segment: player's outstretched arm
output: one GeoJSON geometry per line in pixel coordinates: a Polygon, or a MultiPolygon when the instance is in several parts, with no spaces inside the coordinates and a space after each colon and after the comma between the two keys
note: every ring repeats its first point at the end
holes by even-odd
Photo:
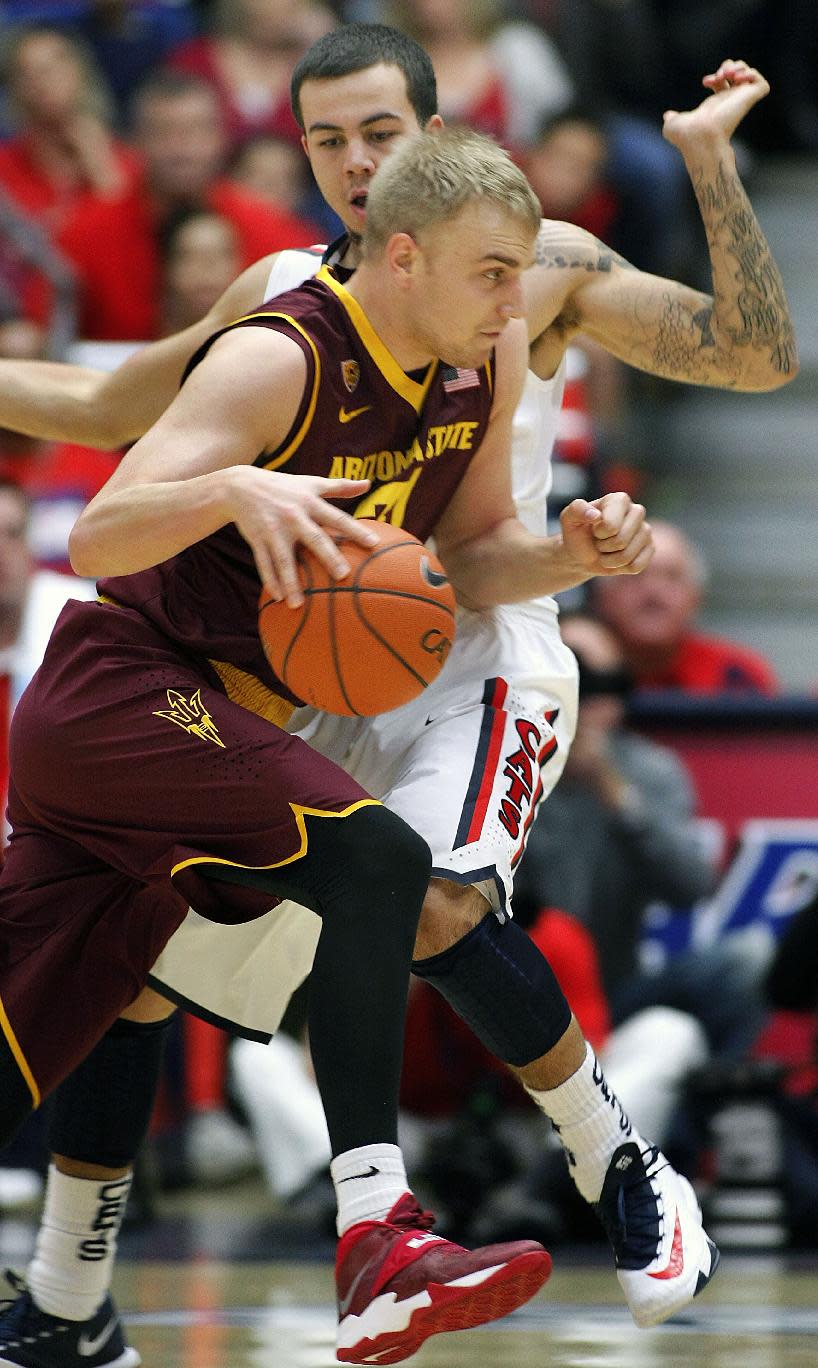
{"type": "Polygon", "coordinates": [[[779,269],[738,176],[730,138],[750,109],[770,91],[761,73],[740,61],[726,61],[702,82],[711,92],[694,111],[664,113],[664,137],[680,149],[695,191],[708,243],[712,276],[712,295],[634,269],[598,240],[566,224],[546,222],[539,238],[537,262],[526,281],[530,333],[535,337],[551,328],[565,341],[576,332],[584,331],[625,362],[657,375],[690,383],[749,391],[771,390],[787,383],[798,373],[798,361],[792,321],[779,269]],[[553,301],[556,294],[560,306],[556,319],[553,301]]]}
{"type": "Polygon", "coordinates": [[[260,304],[273,257],[255,263],[232,283],[203,320],[182,332],[146,345],[112,372],[54,362],[0,359],[0,426],[42,439],[70,441],[113,450],[143,435],[170,403],[179,387],[184,368],[193,353],[213,332],[260,304]]]}
{"type": "Polygon", "coordinates": [[[297,545],[307,546],[337,578],[350,569],[333,538],[341,535],[366,546],[374,544],[372,534],[359,522],[327,502],[329,498],[359,497],[368,489],[369,481],[332,480],[265,470],[252,464],[260,451],[276,449],[285,440],[298,414],[306,381],[306,362],[299,346],[288,338],[263,328],[234,329],[216,341],[156,424],[131,448],[105,486],[85,508],[70,535],[71,563],[78,574],[92,578],[132,573],[160,563],[231,522],[235,524],[252,549],[260,577],[273,596],[295,605],[302,602],[294,555],[297,545]]]}

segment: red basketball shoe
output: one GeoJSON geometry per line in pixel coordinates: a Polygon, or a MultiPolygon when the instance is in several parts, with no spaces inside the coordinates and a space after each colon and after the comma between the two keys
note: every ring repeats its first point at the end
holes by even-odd
{"type": "Polygon", "coordinates": [[[413,1355],[427,1338],[439,1332],[466,1329],[503,1317],[528,1300],[550,1276],[552,1258],[538,1242],[527,1241],[499,1244],[469,1251],[429,1232],[435,1217],[421,1210],[413,1195],[406,1192],[382,1221],[363,1221],[350,1228],[339,1242],[336,1263],[336,1282],[339,1316],[336,1353],[339,1361],[360,1364],[393,1364],[413,1355]]]}

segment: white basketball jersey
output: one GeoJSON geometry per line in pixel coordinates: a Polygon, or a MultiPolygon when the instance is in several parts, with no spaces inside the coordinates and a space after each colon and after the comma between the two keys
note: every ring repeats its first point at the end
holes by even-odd
{"type": "MultiPolygon", "coordinates": [[[[564,390],[566,361],[564,357],[554,376],[545,381],[528,370],[522,397],[514,415],[512,447],[512,491],[519,519],[536,536],[547,536],[547,500],[552,481],[551,454],[555,443],[564,390]]],[[[314,249],[292,249],[279,252],[268,278],[265,300],[296,287],[320,269],[321,259],[314,249]]]]}

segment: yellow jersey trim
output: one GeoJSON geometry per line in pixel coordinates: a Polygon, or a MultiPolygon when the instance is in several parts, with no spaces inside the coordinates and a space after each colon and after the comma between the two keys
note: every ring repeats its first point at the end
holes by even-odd
{"type": "Polygon", "coordinates": [[[230,325],[230,328],[255,319],[276,318],[286,321],[306,340],[312,353],[314,364],[314,372],[312,390],[306,414],[297,432],[284,450],[265,462],[263,468],[273,470],[286,463],[303,440],[311,425],[317,403],[321,372],[320,357],[314,341],[300,323],[290,315],[280,311],[260,310],[243,316],[230,325]]]}
{"type": "Polygon", "coordinates": [[[171,878],[185,869],[195,865],[207,864],[245,870],[271,870],[288,865],[302,858],[307,853],[308,841],[305,818],[309,816],[323,818],[344,818],[366,806],[382,806],[378,800],[371,798],[358,800],[339,812],[305,807],[295,803],[290,804],[300,838],[300,847],[293,855],[267,865],[254,866],[217,857],[203,856],[192,857],[181,862],[171,869],[171,878]]]}
{"type": "Polygon", "coordinates": [[[334,278],[329,268],[325,266],[320,270],[315,278],[329,287],[336,295],[346,310],[359,337],[386,381],[396,393],[420,413],[438,366],[437,359],[431,362],[424,380],[420,383],[412,379],[400,366],[377,334],[360,304],[339,281],[334,278]]]}
{"type": "Polygon", "coordinates": [[[0,1029],[5,1037],[16,1063],[29,1089],[34,1107],[39,1107],[41,1100],[41,1094],[30,1068],[20,1047],[2,1002],[0,998],[0,1029]]]}
{"type": "Polygon", "coordinates": [[[277,694],[255,676],[227,662],[210,659],[209,663],[219,677],[229,700],[281,728],[285,727],[296,706],[277,694]]]}

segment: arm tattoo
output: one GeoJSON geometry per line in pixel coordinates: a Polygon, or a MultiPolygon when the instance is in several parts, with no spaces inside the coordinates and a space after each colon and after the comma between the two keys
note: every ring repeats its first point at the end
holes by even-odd
{"type": "Polygon", "coordinates": [[[719,347],[711,326],[713,306],[704,307],[692,314],[686,304],[669,292],[665,298],[656,333],[649,369],[655,373],[679,379],[695,380],[701,383],[718,383],[725,388],[734,388],[738,382],[740,371],[739,359],[730,347],[719,347]]]}
{"type": "Polygon", "coordinates": [[[535,263],[552,269],[573,270],[583,270],[589,273],[610,273],[614,265],[630,271],[634,269],[627,260],[598,240],[584,233],[580,236],[576,230],[569,234],[558,231],[566,225],[554,225],[550,224],[541,226],[535,246],[535,263]]]}
{"type": "MultiPolygon", "coordinates": [[[[721,164],[714,178],[707,180],[702,176],[696,181],[695,188],[708,238],[717,255],[724,257],[724,268],[720,271],[715,260],[713,286],[717,318],[735,346],[765,352],[780,373],[788,374],[795,365],[795,344],[789,311],[780,274],[751,206],[736,174],[721,164]]],[[[706,346],[705,335],[710,326],[704,326],[701,343],[706,346]]]]}
{"type": "Polygon", "coordinates": [[[710,348],[715,347],[716,343],[714,335],[712,331],[711,324],[713,313],[713,306],[708,306],[695,313],[692,320],[700,332],[700,340],[699,345],[703,348],[710,348]]]}

